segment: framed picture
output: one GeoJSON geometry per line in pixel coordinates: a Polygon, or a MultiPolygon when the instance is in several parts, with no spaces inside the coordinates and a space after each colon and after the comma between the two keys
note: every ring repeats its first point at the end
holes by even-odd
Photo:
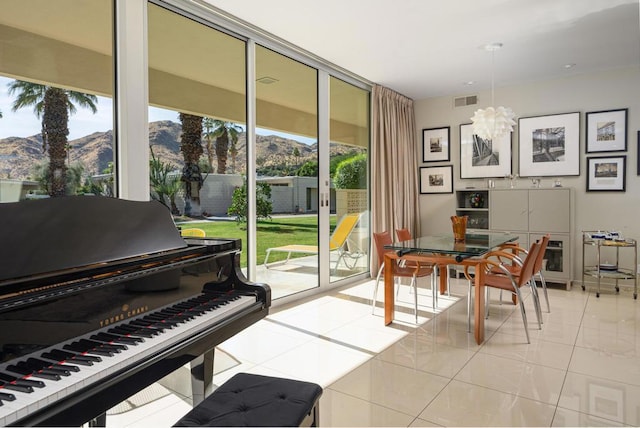
{"type": "Polygon", "coordinates": [[[473,133],[472,124],[462,124],[460,127],[460,179],[473,178],[504,177],[511,174],[512,168],[511,146],[512,140],[512,133],[494,140],[486,140],[473,133]]]}
{"type": "Polygon", "coordinates": [[[443,127],[439,128],[422,129],[423,147],[423,162],[450,161],[450,127],[443,127]]]}
{"type": "Polygon", "coordinates": [[[625,191],[625,186],[626,182],[625,178],[626,156],[618,156],[610,157],[604,156],[602,157],[593,157],[587,158],[587,191],[625,191]]]}
{"type": "Polygon", "coordinates": [[[640,177],[640,129],[637,133],[637,149],[638,147],[637,156],[637,175],[639,175],[640,177]]]}
{"type": "Polygon", "coordinates": [[[426,167],[420,167],[420,194],[453,193],[453,169],[452,165],[444,165],[446,166],[426,167]]]}
{"type": "Polygon", "coordinates": [[[627,133],[627,119],[628,109],[622,109],[605,111],[591,112],[586,112],[586,153],[627,151],[627,143],[626,139],[627,133]]]}
{"type": "Polygon", "coordinates": [[[522,118],[519,119],[519,173],[521,177],[565,176],[580,175],[580,155],[579,151],[580,137],[580,112],[522,118]]]}

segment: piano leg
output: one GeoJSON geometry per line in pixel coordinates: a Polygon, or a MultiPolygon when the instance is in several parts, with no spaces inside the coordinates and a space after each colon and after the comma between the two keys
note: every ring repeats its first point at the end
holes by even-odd
{"type": "Polygon", "coordinates": [[[191,361],[191,382],[192,386],[193,408],[199,404],[204,400],[206,396],[212,392],[212,384],[213,372],[214,356],[215,348],[206,352],[202,355],[191,361]]]}
{"type": "Polygon", "coordinates": [[[91,427],[106,427],[106,413],[103,413],[88,422],[88,426],[91,427]]]}

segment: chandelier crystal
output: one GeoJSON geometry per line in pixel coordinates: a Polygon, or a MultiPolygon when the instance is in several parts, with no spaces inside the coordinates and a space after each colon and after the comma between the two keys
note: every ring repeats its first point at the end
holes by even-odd
{"type": "Polygon", "coordinates": [[[492,66],[491,89],[491,102],[492,106],[485,109],[479,109],[474,112],[474,116],[471,119],[473,123],[472,127],[473,133],[486,140],[492,140],[497,139],[513,131],[514,121],[515,114],[511,108],[500,106],[494,109],[494,59],[495,51],[502,47],[502,43],[493,43],[485,46],[485,50],[492,52],[492,66]]]}

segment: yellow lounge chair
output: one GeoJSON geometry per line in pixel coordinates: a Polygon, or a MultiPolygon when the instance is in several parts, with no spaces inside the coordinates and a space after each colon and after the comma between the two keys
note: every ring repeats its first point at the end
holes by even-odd
{"type": "Polygon", "coordinates": [[[206,234],[204,230],[197,228],[188,228],[186,229],[182,229],[181,232],[181,236],[184,237],[206,237],[206,234]]]}
{"type": "MultiPolygon", "coordinates": [[[[346,248],[347,241],[350,235],[360,220],[362,213],[353,213],[344,215],[334,230],[330,238],[330,251],[338,251],[338,257],[334,269],[334,273],[342,260],[349,269],[353,269],[358,258],[362,257],[365,253],[359,250],[351,251],[346,248]],[[353,262],[352,266],[349,262],[353,262]]],[[[287,252],[287,258],[283,261],[276,262],[280,264],[286,264],[290,259],[292,253],[319,254],[318,246],[293,244],[284,246],[269,248],[266,251],[264,266],[269,269],[268,262],[271,251],[287,252]]]]}

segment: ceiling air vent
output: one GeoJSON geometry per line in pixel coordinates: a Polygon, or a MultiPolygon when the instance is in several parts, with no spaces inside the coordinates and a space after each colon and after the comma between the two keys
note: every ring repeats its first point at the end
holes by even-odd
{"type": "Polygon", "coordinates": [[[471,95],[473,96],[468,96],[458,97],[454,98],[454,108],[459,107],[474,105],[478,103],[478,99],[477,95],[471,95]]]}

